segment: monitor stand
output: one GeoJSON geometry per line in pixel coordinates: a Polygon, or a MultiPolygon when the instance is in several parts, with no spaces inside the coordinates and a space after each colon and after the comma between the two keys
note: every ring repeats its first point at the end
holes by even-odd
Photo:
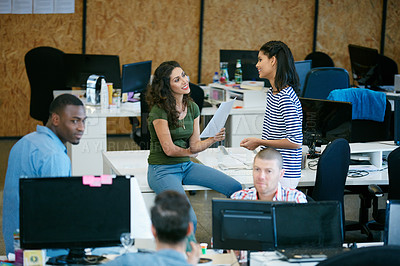
{"type": "Polygon", "coordinates": [[[62,255],[50,258],[46,263],[46,265],[95,265],[100,264],[100,262],[106,257],[94,255],[86,255],[84,249],[69,249],[69,251],[68,255],[62,255]]]}

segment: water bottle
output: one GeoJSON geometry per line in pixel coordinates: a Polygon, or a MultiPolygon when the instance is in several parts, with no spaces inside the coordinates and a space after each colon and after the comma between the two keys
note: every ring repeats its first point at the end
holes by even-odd
{"type": "Polygon", "coordinates": [[[213,83],[218,83],[219,81],[219,77],[218,72],[215,72],[213,78],[213,83]]]}
{"type": "Polygon", "coordinates": [[[242,82],[242,77],[241,60],[239,59],[237,59],[235,74],[235,83],[237,84],[241,84],[242,82]]]}

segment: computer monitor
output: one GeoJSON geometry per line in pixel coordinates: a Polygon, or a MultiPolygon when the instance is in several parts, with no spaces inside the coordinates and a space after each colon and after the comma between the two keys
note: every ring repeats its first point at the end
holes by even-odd
{"type": "Polygon", "coordinates": [[[121,88],[121,75],[119,57],[116,55],[100,55],[78,54],[64,54],[64,60],[66,75],[66,87],[75,87],[86,88],[87,79],[90,75],[94,74],[105,77],[106,82],[113,83],[113,88],[121,88]]]}
{"type": "Polygon", "coordinates": [[[125,232],[130,232],[130,179],[123,176],[118,176],[112,179],[112,184],[103,184],[99,187],[93,187],[83,184],[83,177],[60,177],[20,178],[20,242],[22,249],[55,249],[62,248],[69,249],[69,254],[58,259],[57,262],[82,263],[86,260],[84,248],[115,246],[120,244],[120,235],[125,232]]]}
{"type": "Polygon", "coordinates": [[[311,70],[312,60],[304,60],[302,61],[296,61],[295,64],[296,71],[298,75],[300,84],[298,96],[302,96],[303,94],[304,86],[307,74],[311,70]]]}
{"type": "Polygon", "coordinates": [[[145,62],[140,62],[128,64],[124,64],[122,67],[122,93],[132,92],[132,94],[141,92],[145,90],[150,80],[151,74],[152,61],[143,61],[145,62]]]}
{"type": "Polygon", "coordinates": [[[229,80],[234,80],[234,75],[236,67],[237,59],[241,59],[242,77],[244,81],[250,80],[251,81],[265,81],[265,87],[271,87],[271,86],[268,80],[259,78],[258,70],[255,65],[257,64],[259,50],[220,50],[220,62],[228,62],[228,70],[229,80]]]}
{"type": "Polygon", "coordinates": [[[376,86],[380,84],[379,65],[379,57],[378,50],[376,49],[350,44],[348,46],[352,71],[353,79],[359,83],[357,84],[364,85],[370,87],[376,86]]]}
{"type": "Polygon", "coordinates": [[[352,112],[352,104],[347,102],[331,101],[327,100],[304,98],[299,98],[301,103],[303,112],[303,121],[302,125],[303,137],[303,144],[313,147],[327,144],[337,138],[343,138],[350,142],[351,138],[352,112]]]}
{"type": "Polygon", "coordinates": [[[319,202],[311,202],[304,204],[298,204],[294,203],[282,205],[272,205],[274,235],[276,249],[310,247],[341,247],[344,238],[343,229],[342,211],[340,202],[334,201],[323,201],[319,202]]]}
{"type": "Polygon", "coordinates": [[[273,228],[271,213],[271,205],[278,202],[273,202],[246,200],[220,199],[212,199],[212,225],[213,247],[217,249],[254,250],[252,251],[269,250],[274,250],[273,228]]]}
{"type": "Polygon", "coordinates": [[[384,244],[387,245],[396,245],[400,246],[400,223],[399,225],[400,217],[400,200],[390,200],[387,202],[386,213],[386,217],[384,235],[384,244]]]}

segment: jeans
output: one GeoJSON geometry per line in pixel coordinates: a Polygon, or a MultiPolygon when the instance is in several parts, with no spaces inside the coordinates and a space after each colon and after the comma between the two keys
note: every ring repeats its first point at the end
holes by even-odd
{"type": "MultiPolygon", "coordinates": [[[[241,184],[237,181],[229,176],[217,170],[201,164],[194,163],[190,161],[172,165],[156,165],[150,164],[148,168],[148,183],[151,189],[153,189],[157,195],[158,194],[166,190],[173,190],[186,195],[182,185],[198,185],[210,188],[223,194],[228,197],[235,192],[242,189],[241,184]]],[[[190,209],[190,218],[194,225],[195,229],[197,225],[197,219],[192,206],[190,209]]]]}

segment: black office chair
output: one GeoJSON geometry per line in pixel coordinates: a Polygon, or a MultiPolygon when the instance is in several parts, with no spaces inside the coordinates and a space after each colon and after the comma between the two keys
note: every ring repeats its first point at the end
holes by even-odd
{"type": "Polygon", "coordinates": [[[384,266],[389,265],[400,265],[400,246],[378,246],[376,247],[370,247],[360,248],[345,252],[327,259],[319,263],[318,265],[323,266],[334,266],[341,265],[339,266],[370,265],[378,266],[380,265],[384,266]]]}
{"type": "Polygon", "coordinates": [[[321,99],[326,99],[331,91],[337,89],[350,88],[350,80],[348,72],[344,68],[330,67],[317,67],[319,68],[314,68],[309,71],[306,77],[302,97],[306,98],[321,99]]]}
{"type": "Polygon", "coordinates": [[[330,56],[325,53],[321,52],[312,52],[306,56],[305,60],[312,60],[312,68],[321,67],[334,67],[334,63],[330,56]]]}
{"type": "Polygon", "coordinates": [[[201,112],[203,107],[204,101],[204,90],[199,86],[195,84],[191,83],[189,83],[190,89],[191,90],[190,95],[193,100],[198,106],[200,110],[200,114],[201,112]]]}
{"type": "MultiPolygon", "coordinates": [[[[387,160],[388,166],[388,177],[389,178],[388,195],[387,200],[400,200],[400,147],[391,152],[388,156],[387,160]]],[[[369,229],[374,230],[384,230],[386,215],[386,209],[378,209],[378,202],[379,198],[383,196],[383,191],[376,185],[370,185],[369,188],[370,194],[373,199],[373,209],[372,216],[375,221],[370,221],[367,225],[369,229]]]]}
{"type": "MultiPolygon", "coordinates": [[[[141,150],[150,150],[150,134],[148,128],[147,122],[150,110],[148,105],[146,101],[146,90],[141,92],[140,96],[141,114],[141,118],[140,127],[138,126],[138,122],[133,121],[132,137],[139,146],[141,150]]],[[[192,83],[189,84],[191,91],[191,96],[194,102],[198,105],[201,113],[204,101],[204,92],[202,88],[192,83]]]]}
{"type": "Polygon", "coordinates": [[[139,128],[138,126],[138,120],[136,119],[137,123],[133,123],[132,137],[134,141],[138,144],[141,150],[149,150],[150,148],[150,132],[149,132],[147,123],[150,110],[146,100],[146,90],[143,90],[140,94],[141,117],[140,126],[139,128]]]}
{"type": "Polygon", "coordinates": [[[398,72],[398,67],[396,62],[390,58],[380,54],[379,59],[379,69],[380,85],[394,85],[394,75],[399,73],[398,72]]]}
{"type": "Polygon", "coordinates": [[[45,125],[48,119],[49,115],[48,111],[50,104],[54,98],[53,95],[53,90],[62,90],[66,89],[64,65],[64,53],[56,48],[48,47],[38,47],[29,51],[25,56],[25,66],[31,89],[30,112],[31,117],[42,122],[45,125]]]}
{"type": "Polygon", "coordinates": [[[334,140],[325,148],[318,161],[315,185],[313,189],[307,193],[316,201],[336,201],[341,202],[343,214],[343,222],[344,220],[344,190],[350,162],[350,147],[346,139],[340,138],[334,140]]]}
{"type": "Polygon", "coordinates": [[[352,120],[351,137],[351,143],[358,142],[365,142],[378,141],[393,140],[393,134],[394,128],[393,124],[391,107],[390,101],[386,100],[386,107],[384,121],[380,122],[371,120],[364,120],[358,119],[352,120]]]}

